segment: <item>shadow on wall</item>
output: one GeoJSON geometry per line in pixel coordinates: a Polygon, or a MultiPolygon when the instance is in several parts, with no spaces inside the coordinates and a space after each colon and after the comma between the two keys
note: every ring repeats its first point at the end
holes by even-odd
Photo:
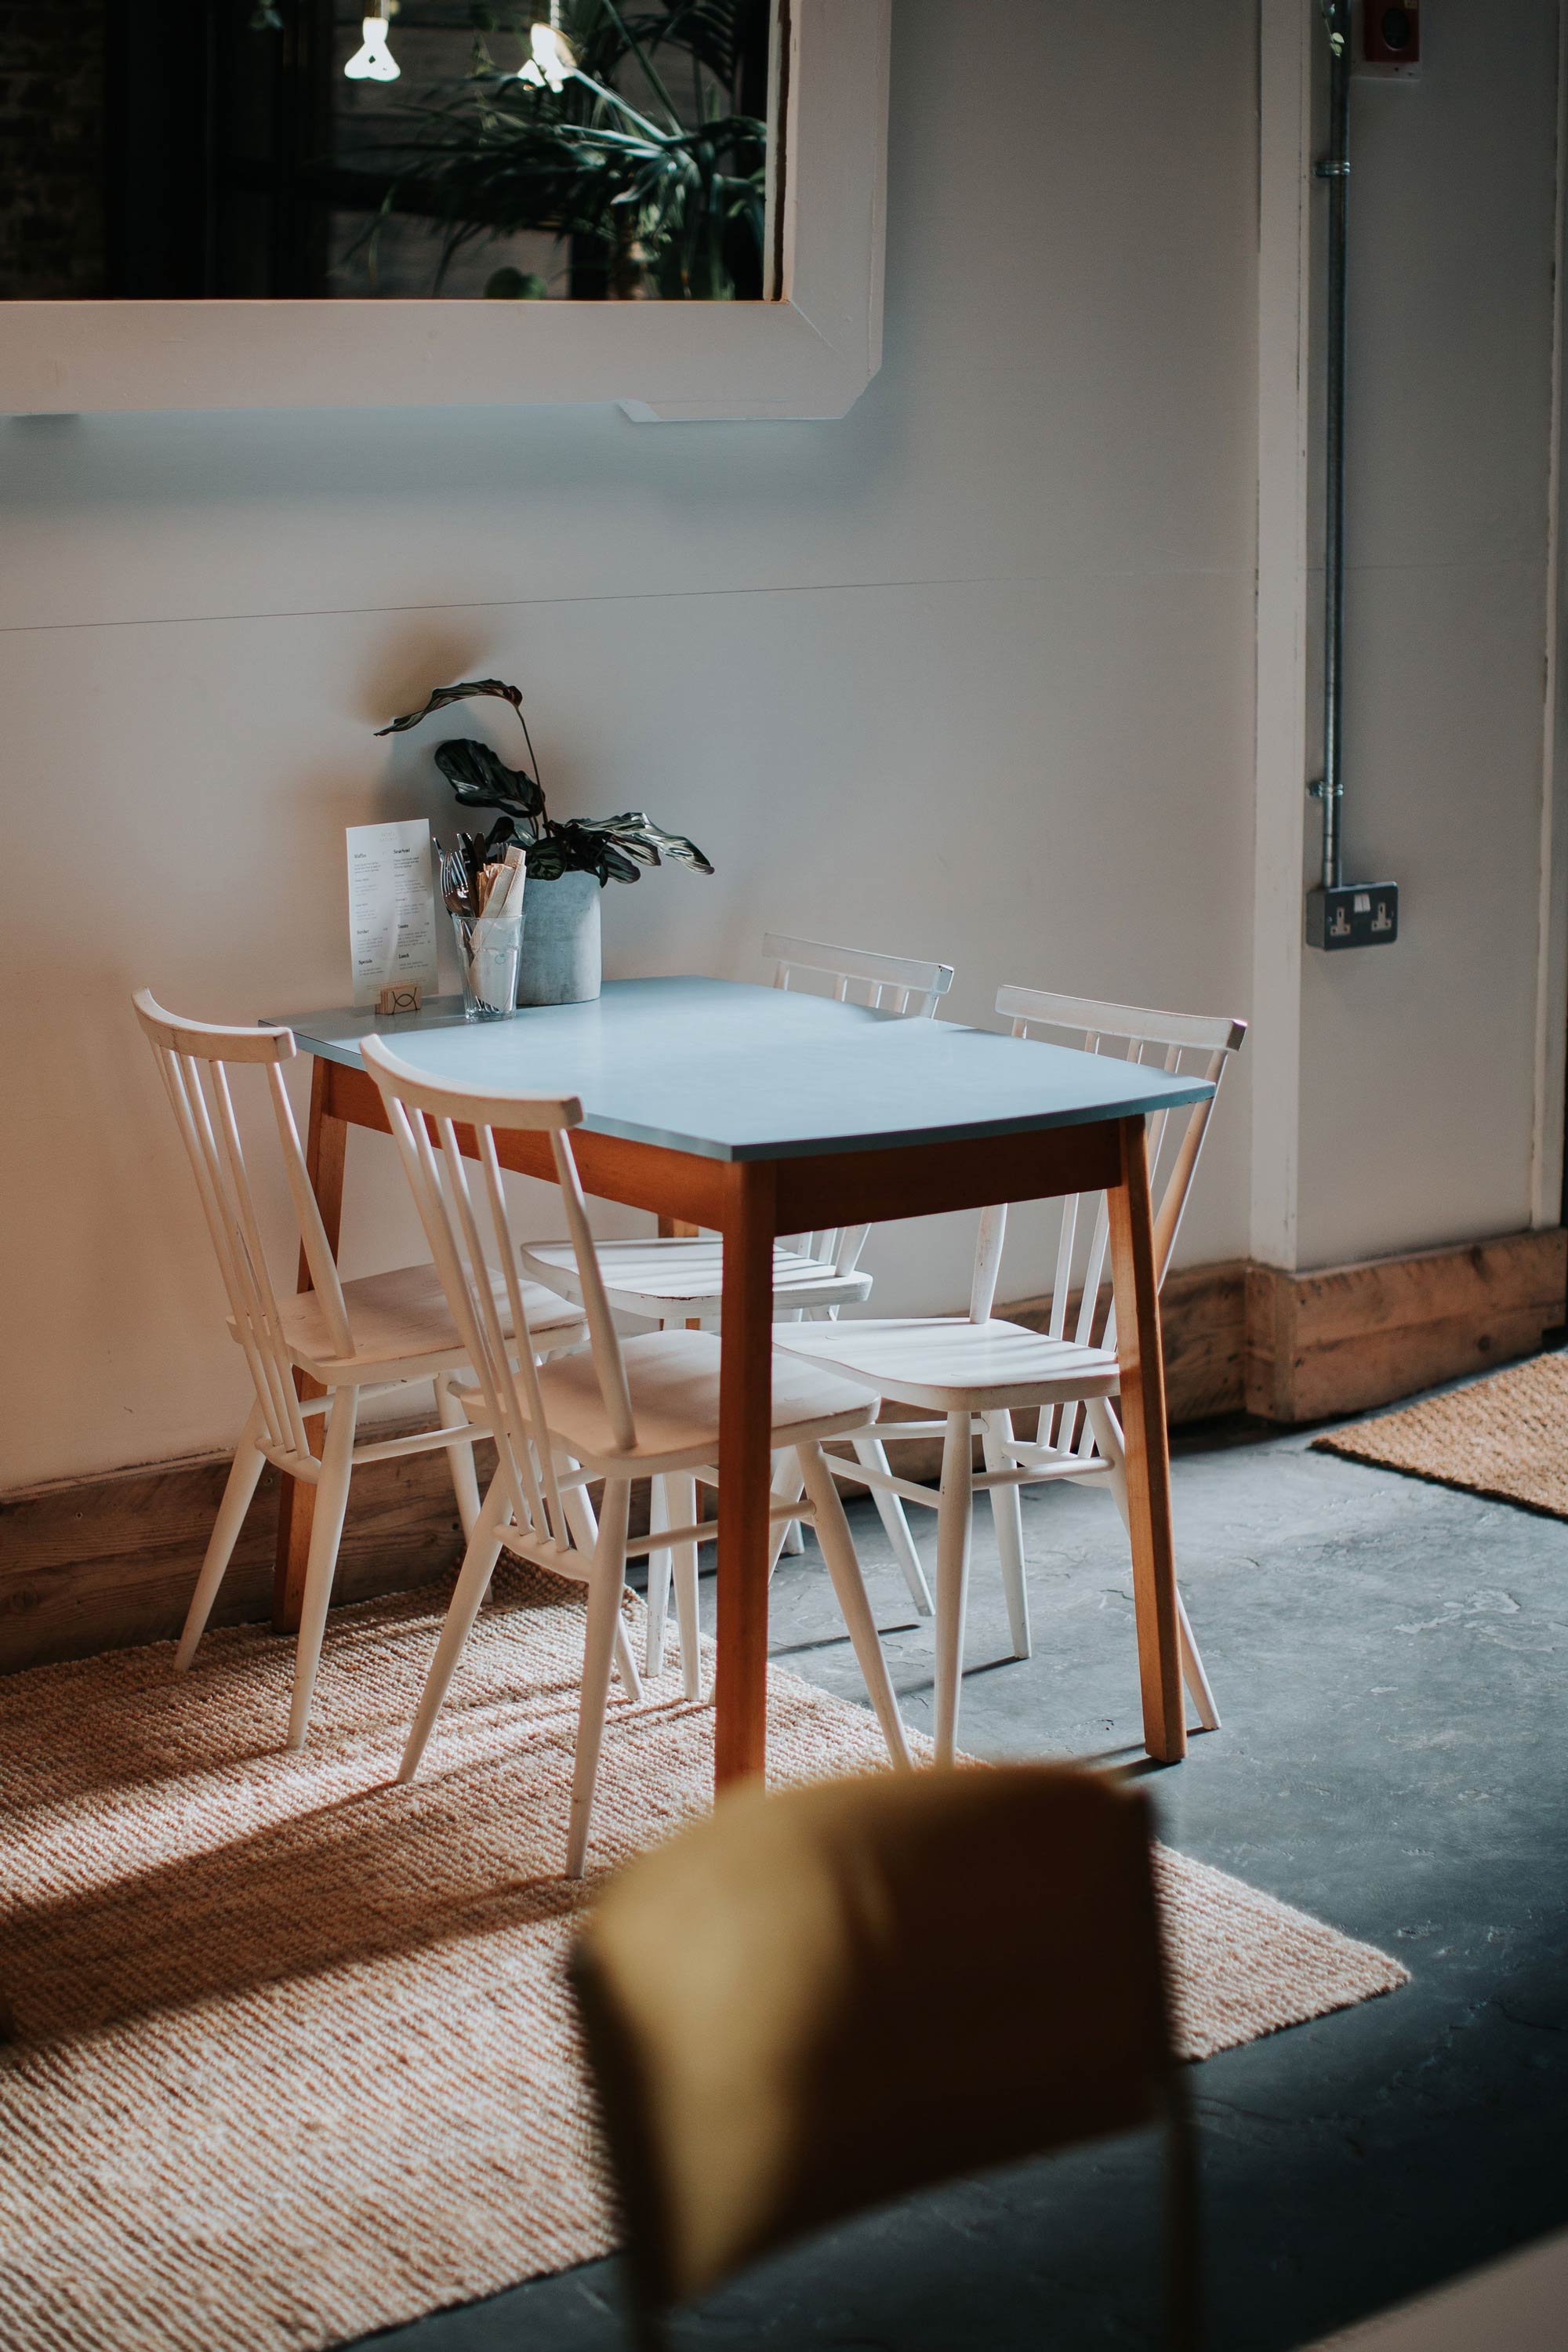
{"type": "MultiPolygon", "coordinates": [[[[500,657],[489,647],[489,632],[459,615],[432,612],[394,620],[363,666],[357,697],[357,710],[372,731],[384,727],[395,714],[419,709],[431,690],[439,684],[494,674],[494,664],[500,657]]],[[[458,709],[451,714],[458,732],[472,731],[473,710],[458,709]]],[[[433,739],[422,744],[424,768],[429,771],[433,739]]]]}

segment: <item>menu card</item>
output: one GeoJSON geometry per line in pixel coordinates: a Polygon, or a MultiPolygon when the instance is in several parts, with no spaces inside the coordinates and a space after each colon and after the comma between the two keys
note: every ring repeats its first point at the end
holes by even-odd
{"type": "Polygon", "coordinates": [[[419,819],[346,828],[351,940],[354,1005],[374,1007],[384,986],[417,983],[428,997],[437,989],[437,956],[428,820],[419,819]]]}

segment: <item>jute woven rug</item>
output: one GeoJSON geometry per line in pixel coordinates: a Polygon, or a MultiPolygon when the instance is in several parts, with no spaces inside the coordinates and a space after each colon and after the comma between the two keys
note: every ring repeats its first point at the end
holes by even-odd
{"type": "MultiPolygon", "coordinates": [[[[189,1677],[174,1678],[167,1644],[38,1670],[0,1683],[0,1975],[20,2036],[0,2057],[0,2343],[37,2352],[308,2352],[604,2252],[613,2242],[562,1963],[577,1907],[593,1894],[560,1878],[582,1633],[581,1601],[554,1580],[512,1569],[482,1617],[417,1783],[387,1786],[432,1650],[445,1587],[341,1612],[329,1631],[310,1750],[281,1754],[291,1650],[255,1628],[209,1634],[189,1677]]],[[[1217,1873],[1166,1853],[1161,1873],[1186,2050],[1196,2058],[1392,1989],[1405,1979],[1397,1962],[1217,1873]]],[[[705,1809],[711,1782],[711,1710],[684,1703],[671,1676],[635,1708],[613,1702],[591,1859],[603,1871],[705,1809]]],[[[770,1697],[771,1759],[781,1781],[878,1767],[884,1754],[870,1715],[776,1673],[770,1697]]]]}
{"type": "Polygon", "coordinates": [[[1318,1438],[1314,1448],[1513,1504],[1543,1515],[1568,1518],[1568,1356],[1553,1353],[1538,1357],[1455,1391],[1318,1438]]]}

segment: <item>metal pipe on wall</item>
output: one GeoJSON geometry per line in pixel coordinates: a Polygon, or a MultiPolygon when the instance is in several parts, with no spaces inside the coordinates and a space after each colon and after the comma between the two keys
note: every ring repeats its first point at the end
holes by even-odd
{"type": "Polygon", "coordinates": [[[1325,412],[1325,590],[1323,665],[1323,765],[1321,781],[1314,789],[1322,809],[1322,887],[1332,890],[1344,880],[1342,824],[1345,462],[1345,421],[1347,367],[1348,141],[1351,19],[1350,0],[1321,0],[1331,47],[1329,152],[1315,168],[1328,188],[1327,299],[1325,412]]]}
{"type": "MultiPolygon", "coordinates": [[[[1399,937],[1399,890],[1394,882],[1347,885],[1343,876],[1343,677],[1345,571],[1345,455],[1347,367],[1348,126],[1352,0],[1319,0],[1331,49],[1329,152],[1313,168],[1329,191],[1325,392],[1325,593],[1323,661],[1323,769],[1310,791],[1322,803],[1321,882],[1306,895],[1305,933],[1307,944],[1327,950],[1390,944],[1399,937]]],[[[1389,37],[1393,18],[1408,19],[1413,12],[1388,6],[1379,18],[1380,37],[1389,37]]]]}

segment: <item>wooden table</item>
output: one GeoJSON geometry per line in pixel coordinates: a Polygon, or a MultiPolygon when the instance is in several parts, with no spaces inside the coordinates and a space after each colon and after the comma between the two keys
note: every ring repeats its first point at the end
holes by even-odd
{"type": "MultiPolygon", "coordinates": [[[[1173,1762],[1186,1750],[1173,1559],[1164,1392],[1143,1115],[1206,1097],[1212,1087],[1109,1058],[932,1021],[901,1019],[805,993],[693,978],[614,982],[595,1003],[528,1010],[504,1024],[468,1024],[454,999],[396,1020],[338,1010],[289,1020],[300,1048],[315,1055],[307,1157],[330,1240],[338,1246],[347,1128],[387,1130],[381,1098],[358,1054],[358,1039],[380,1031],[418,1068],[478,1088],[576,1094],[585,1112],[573,1145],[586,1192],[718,1232],[723,1240],[715,1776],[721,1785],[764,1769],[773,1243],[776,1235],[1106,1189],[1115,1297],[1144,1738],[1152,1758],[1173,1762]]],[[[283,1481],[274,1621],[288,1629],[299,1621],[313,1489],[283,1481]]],[[[497,1135],[503,1165],[552,1181],[547,1138],[497,1135]]]]}

